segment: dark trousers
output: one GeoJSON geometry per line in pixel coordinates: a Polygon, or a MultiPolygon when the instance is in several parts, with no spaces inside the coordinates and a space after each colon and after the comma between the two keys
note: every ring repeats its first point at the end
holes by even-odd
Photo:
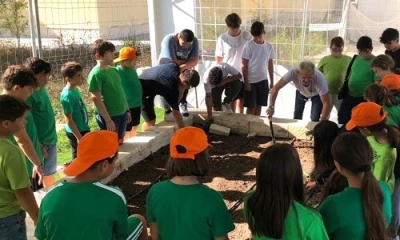
{"type": "Polygon", "coordinates": [[[242,86],[242,84],[239,79],[229,83],[221,87],[216,87],[212,88],[212,98],[213,108],[217,111],[221,111],[221,96],[224,90],[225,90],[225,96],[222,102],[225,103],[230,103],[236,98],[240,91],[242,86]]]}
{"type": "MultiPolygon", "coordinates": [[[[164,111],[169,113],[170,111],[170,106],[164,98],[165,97],[160,96],[161,105],[161,108],[165,109],[164,110],[164,111]]],[[[182,98],[179,100],[179,104],[187,104],[187,100],[186,100],[188,93],[189,89],[185,89],[183,93],[182,98]]]]}
{"type": "MultiPolygon", "coordinates": [[[[294,119],[299,119],[300,121],[303,117],[303,114],[305,105],[309,98],[308,98],[303,95],[297,90],[296,91],[295,105],[294,114],[294,119]]],[[[311,110],[311,121],[319,121],[322,110],[323,105],[319,95],[317,95],[310,98],[312,103],[311,110]]]]}
{"type": "MultiPolygon", "coordinates": [[[[73,133],[66,132],[66,135],[68,139],[72,149],[72,160],[76,158],[77,156],[77,147],[78,143],[76,138],[73,133]]],[[[83,136],[88,133],[90,132],[88,131],[84,131],[79,133],[83,136]]]]}
{"type": "Polygon", "coordinates": [[[179,103],[186,104],[187,104],[187,100],[186,100],[188,93],[189,89],[185,89],[183,93],[182,97],[179,102],[179,103]]]}
{"type": "Polygon", "coordinates": [[[365,101],[363,97],[353,97],[347,94],[346,95],[343,99],[338,112],[338,123],[341,124],[346,124],[351,118],[351,113],[352,109],[360,103],[365,101]]]}

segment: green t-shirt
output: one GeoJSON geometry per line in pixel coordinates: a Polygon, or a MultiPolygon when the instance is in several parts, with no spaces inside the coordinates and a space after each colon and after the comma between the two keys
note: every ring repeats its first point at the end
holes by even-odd
{"type": "Polygon", "coordinates": [[[226,206],[220,193],[200,183],[191,185],[178,185],[169,180],[153,185],[146,198],[146,204],[147,218],[149,223],[157,223],[160,237],[161,240],[210,240],[216,237],[220,237],[224,236],[234,229],[234,225],[226,206]]]}
{"type": "Polygon", "coordinates": [[[40,206],[38,219],[35,231],[35,237],[39,240],[61,239],[65,240],[120,239],[126,240],[128,236],[127,221],[128,216],[126,206],[126,200],[123,193],[120,189],[106,185],[98,181],[94,181],[81,183],[71,183],[63,181],[49,191],[42,201],[40,206]]]}
{"type": "MultiPolygon", "coordinates": [[[[323,218],[325,227],[331,239],[340,240],[365,240],[366,234],[366,227],[363,215],[363,210],[361,190],[356,188],[346,187],[342,192],[329,196],[321,205],[319,210],[323,218]]],[[[389,190],[385,183],[379,182],[384,198],[382,208],[387,227],[392,217],[391,197],[389,190]]]]}
{"type": "MultiPolygon", "coordinates": [[[[32,114],[29,110],[28,110],[26,119],[25,130],[34,147],[36,153],[38,157],[42,164],[44,163],[39,141],[37,131],[32,114]]],[[[31,161],[26,157],[26,164],[29,178],[30,177],[32,176],[33,165],[31,161]]],[[[9,140],[18,146],[18,144],[12,135],[10,135],[9,140]]]]}
{"type": "Polygon", "coordinates": [[[48,145],[57,143],[57,139],[55,117],[55,113],[51,104],[51,101],[45,87],[40,87],[39,91],[34,91],[30,97],[26,101],[28,105],[32,107],[31,112],[33,116],[34,122],[36,127],[39,140],[42,144],[48,145]]]}
{"type": "Polygon", "coordinates": [[[25,157],[21,150],[7,139],[3,138],[0,138],[0,219],[17,214],[22,210],[22,207],[18,201],[13,191],[14,190],[26,188],[30,187],[30,180],[26,170],[25,157]]]}
{"type": "Polygon", "coordinates": [[[124,68],[122,68],[119,64],[116,68],[117,72],[118,72],[121,79],[123,89],[125,93],[128,102],[129,108],[135,108],[141,106],[142,102],[142,87],[138,77],[138,75],[134,67],[128,69],[124,68]]]}
{"type": "Polygon", "coordinates": [[[387,111],[387,116],[386,123],[393,126],[400,127],[400,104],[396,105],[393,105],[395,106],[389,107],[383,106],[384,110],[387,111]]]}
{"type": "MultiPolygon", "coordinates": [[[[64,114],[72,114],[72,118],[77,127],[80,132],[85,131],[90,131],[88,124],[88,118],[87,109],[84,102],[83,102],[81,94],[77,88],[71,89],[64,87],[62,91],[60,96],[60,100],[63,110],[64,114]]],[[[66,129],[67,132],[72,133],[71,129],[67,124],[66,129]]]]}
{"type": "Polygon", "coordinates": [[[389,144],[382,144],[376,141],[376,139],[372,136],[368,136],[367,139],[370,144],[373,151],[374,158],[371,165],[371,171],[378,181],[382,181],[386,183],[391,191],[393,191],[394,187],[395,178],[393,170],[397,155],[396,149],[391,147],[389,144]]]}
{"type": "Polygon", "coordinates": [[[118,74],[114,67],[109,67],[106,69],[95,66],[88,75],[89,92],[101,92],[102,99],[110,117],[124,115],[128,108],[127,105],[127,101],[123,90],[121,80],[118,74]]]}
{"type": "MultiPolygon", "coordinates": [[[[328,236],[324,227],[322,219],[318,212],[314,210],[304,206],[298,202],[294,202],[294,205],[290,206],[290,207],[284,221],[283,231],[283,235],[282,240],[303,239],[309,239],[328,240],[328,236]]],[[[244,210],[243,208],[244,217],[247,222],[247,202],[253,191],[246,195],[244,199],[244,210]]],[[[252,234],[252,240],[263,240],[276,239],[269,237],[252,234]]]]}
{"type": "Polygon", "coordinates": [[[328,93],[333,95],[337,95],[342,86],[345,79],[346,71],[351,60],[351,57],[346,55],[342,55],[339,57],[333,57],[332,54],[324,57],[319,61],[318,66],[318,70],[322,72],[327,83],[328,87],[328,93]]]}
{"type": "Polygon", "coordinates": [[[375,81],[379,80],[379,79],[375,74],[370,66],[370,62],[374,59],[364,59],[358,55],[352,64],[350,76],[348,84],[349,90],[349,95],[353,97],[362,97],[366,88],[375,81]]]}

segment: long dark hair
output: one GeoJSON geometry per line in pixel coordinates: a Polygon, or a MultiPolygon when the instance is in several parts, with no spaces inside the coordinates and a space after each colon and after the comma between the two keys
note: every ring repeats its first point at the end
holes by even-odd
{"type": "Polygon", "coordinates": [[[371,126],[365,127],[367,129],[373,134],[377,132],[384,132],[386,135],[389,143],[392,148],[398,148],[400,143],[400,135],[399,131],[395,128],[387,124],[386,123],[386,119],[376,124],[371,126]]]}
{"type": "Polygon", "coordinates": [[[385,87],[375,83],[370,85],[365,89],[364,96],[365,99],[370,102],[373,102],[382,106],[390,107],[394,106],[398,104],[398,102],[394,97],[392,92],[391,92],[385,87]]]}
{"type": "Polygon", "coordinates": [[[368,141],[361,134],[349,132],[339,135],[334,142],[332,146],[332,154],[334,158],[340,165],[354,175],[364,174],[362,181],[361,190],[363,213],[366,225],[366,240],[378,240],[386,238],[386,230],[382,207],[383,201],[383,195],[378,182],[370,170],[373,157],[373,151],[368,141]],[[348,147],[350,143],[352,147],[348,147]]]}
{"type": "Polygon", "coordinates": [[[331,152],[331,147],[333,142],[339,133],[339,128],[336,123],[328,120],[323,120],[318,123],[313,129],[314,149],[314,156],[315,170],[320,172],[334,167],[333,158],[331,152]]]}
{"type": "Polygon", "coordinates": [[[260,236],[264,236],[272,238],[282,238],[283,234],[284,221],[290,206],[296,201],[304,205],[304,196],[302,168],[300,162],[299,156],[294,147],[289,144],[279,143],[266,148],[260,155],[256,171],[256,179],[257,187],[255,191],[249,198],[247,202],[247,217],[250,229],[252,233],[260,236]]]}

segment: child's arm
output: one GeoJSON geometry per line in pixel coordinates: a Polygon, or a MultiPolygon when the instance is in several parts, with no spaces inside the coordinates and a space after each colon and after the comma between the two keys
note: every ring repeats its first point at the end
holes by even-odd
{"type": "Polygon", "coordinates": [[[38,206],[34,197],[33,192],[30,187],[26,187],[28,188],[17,189],[13,191],[18,201],[32,219],[36,225],[37,220],[38,216],[38,210],[39,212],[38,206]]]}
{"type": "Polygon", "coordinates": [[[15,134],[14,133],[14,138],[25,155],[32,163],[34,165],[33,172],[32,176],[28,176],[34,178],[38,173],[39,179],[39,184],[41,184],[43,176],[43,171],[41,162],[36,152],[32,142],[29,137],[25,129],[22,129],[22,130],[15,134]]]}
{"type": "Polygon", "coordinates": [[[79,143],[79,141],[82,137],[82,135],[81,135],[79,130],[73,119],[72,114],[65,114],[65,119],[74,136],[75,136],[78,141],[79,143]]]}
{"type": "Polygon", "coordinates": [[[271,90],[274,85],[274,72],[273,59],[269,59],[268,64],[268,69],[270,84],[270,88],[271,90]]]}
{"type": "Polygon", "coordinates": [[[248,79],[248,64],[249,60],[247,59],[242,58],[242,72],[245,85],[245,89],[246,91],[250,91],[251,90],[251,86],[248,79]]]}
{"type": "Polygon", "coordinates": [[[150,231],[151,239],[154,240],[159,240],[159,235],[158,226],[156,222],[152,223],[149,223],[150,231]]]}
{"type": "Polygon", "coordinates": [[[101,92],[99,91],[95,92],[90,92],[91,94],[92,99],[99,113],[103,118],[106,124],[107,130],[111,131],[115,131],[116,128],[114,123],[109,115],[105,106],[101,98],[101,92]]]}

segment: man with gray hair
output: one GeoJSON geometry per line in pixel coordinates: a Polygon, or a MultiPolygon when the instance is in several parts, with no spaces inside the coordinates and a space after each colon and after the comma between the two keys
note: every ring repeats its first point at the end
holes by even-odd
{"type": "Polygon", "coordinates": [[[330,100],[327,85],[322,73],[315,69],[315,64],[309,61],[304,61],[300,63],[299,67],[289,70],[275,85],[270,92],[270,104],[267,110],[267,116],[272,118],[274,111],[275,103],[279,90],[287,84],[292,81],[296,88],[295,106],[294,113],[294,119],[302,119],[305,104],[310,98],[312,103],[311,112],[311,121],[327,120],[329,117],[329,112],[330,100]]]}

